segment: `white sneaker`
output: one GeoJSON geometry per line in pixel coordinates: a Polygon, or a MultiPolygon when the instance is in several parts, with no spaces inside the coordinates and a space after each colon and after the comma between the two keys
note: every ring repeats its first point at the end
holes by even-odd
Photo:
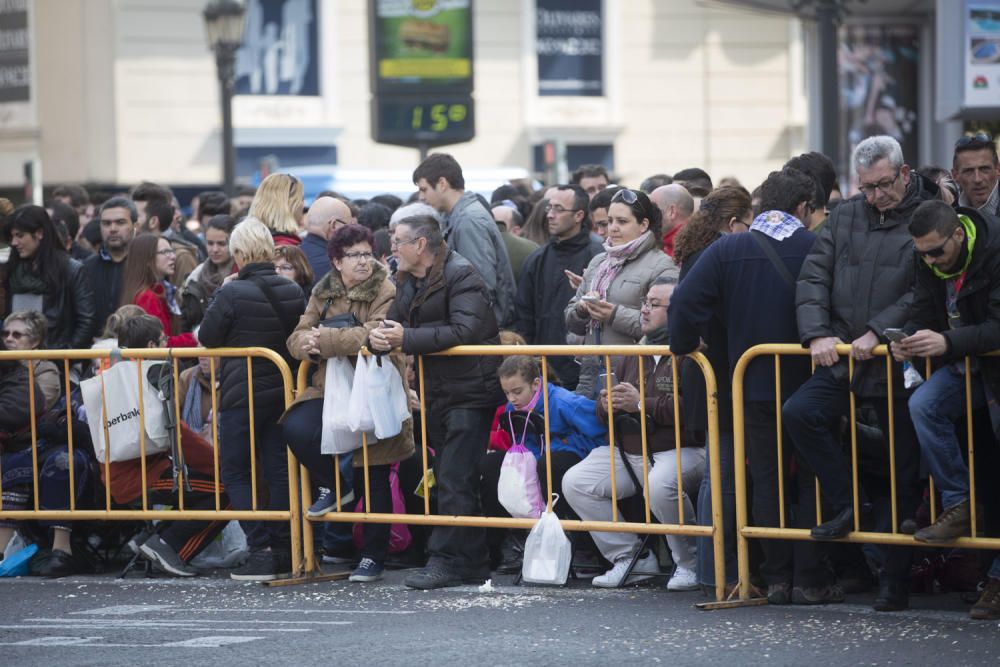
{"type": "Polygon", "coordinates": [[[667,591],[687,591],[696,590],[700,587],[697,581],[696,573],[692,570],[682,567],[678,565],[670,579],[667,585],[667,591]]]}
{"type": "MultiPolygon", "coordinates": [[[[592,583],[595,587],[609,588],[616,588],[620,586],[632,557],[626,556],[615,561],[614,566],[604,574],[593,578],[592,583]]],[[[658,561],[652,553],[648,552],[646,556],[637,561],[628,579],[629,584],[636,583],[650,578],[660,573],[658,561]]]]}

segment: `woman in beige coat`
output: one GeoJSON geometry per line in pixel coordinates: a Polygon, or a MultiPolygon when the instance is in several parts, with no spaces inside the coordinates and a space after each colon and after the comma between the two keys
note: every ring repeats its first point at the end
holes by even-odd
{"type": "MultiPolygon", "coordinates": [[[[312,479],[327,489],[307,512],[310,517],[322,516],[337,507],[334,456],[321,454],[322,420],[326,359],[343,356],[354,362],[371,329],[377,327],[384,318],[395,295],[395,288],[383,266],[373,259],[373,236],[367,228],[357,224],[341,227],[331,237],[328,248],[332,269],[314,288],[306,310],[288,341],[288,348],[294,359],[318,361],[311,387],[303,391],[282,418],[286,441],[300,462],[309,469],[312,479]]],[[[414,453],[412,418],[405,422],[399,435],[383,440],[369,440],[367,446],[370,512],[392,514],[392,500],[389,476],[391,464],[407,458],[414,453]]],[[[390,539],[390,524],[366,523],[360,563],[350,577],[351,581],[369,582],[381,579],[390,539]]],[[[389,357],[398,370],[405,389],[405,361],[401,355],[395,354],[389,357]]],[[[364,493],[364,475],[355,474],[356,487],[360,493],[364,493]]],[[[362,454],[358,451],[353,463],[357,467],[363,464],[362,454]]]]}
{"type": "MultiPolygon", "coordinates": [[[[662,252],[661,211],[643,192],[623,188],[613,195],[609,208],[609,221],[605,252],[594,257],[586,269],[581,283],[565,310],[567,328],[569,332],[586,336],[585,344],[632,345],[642,337],[639,318],[641,301],[656,278],[663,274],[677,278],[678,269],[669,256],[662,252]]],[[[582,360],[580,379],[576,392],[592,398],[602,387],[596,387],[596,379],[604,362],[595,357],[586,357],[582,360]]]]}

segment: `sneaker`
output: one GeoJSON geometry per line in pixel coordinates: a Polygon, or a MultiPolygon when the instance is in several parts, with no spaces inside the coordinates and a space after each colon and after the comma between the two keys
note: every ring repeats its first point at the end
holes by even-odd
{"type": "Polygon", "coordinates": [[[637,561],[629,576],[628,581],[624,582],[625,574],[632,559],[632,555],[616,560],[613,567],[602,575],[594,577],[592,584],[597,587],[606,588],[616,588],[625,583],[631,584],[646,580],[660,574],[658,562],[652,553],[648,553],[637,561]]]}
{"type": "Polygon", "coordinates": [[[697,590],[699,587],[695,571],[691,570],[678,565],[667,584],[667,591],[688,591],[697,590]]]}
{"type": "Polygon", "coordinates": [[[485,582],[486,576],[472,576],[440,564],[429,564],[421,570],[407,577],[403,582],[407,587],[424,590],[458,586],[465,584],[481,584],[485,582]]]}
{"type": "Polygon", "coordinates": [[[971,513],[969,500],[965,500],[944,510],[934,523],[915,532],[914,539],[918,541],[932,544],[947,543],[964,536],[971,536],[971,513]]]}
{"type": "Polygon", "coordinates": [[[182,577],[190,577],[197,576],[198,572],[189,566],[181,559],[175,550],[158,535],[152,535],[139,547],[142,554],[158,567],[167,573],[182,577]]]}
{"type": "Polygon", "coordinates": [[[286,566],[280,562],[277,556],[270,548],[251,552],[245,564],[230,573],[230,579],[244,581],[271,581],[286,577],[290,574],[290,563],[286,566]]]}
{"type": "Polygon", "coordinates": [[[383,579],[384,566],[371,559],[372,558],[362,558],[357,568],[350,574],[349,581],[354,582],[373,582],[383,579]]]}
{"type": "Polygon", "coordinates": [[[989,577],[982,593],[978,600],[970,611],[970,618],[977,620],[985,620],[1000,619],[1000,578],[989,577]]]}
{"type": "MultiPolygon", "coordinates": [[[[307,510],[307,517],[320,517],[336,509],[337,505],[337,498],[334,490],[324,487],[319,487],[320,494],[318,498],[307,510]]],[[[354,492],[352,488],[342,495],[340,499],[342,509],[347,510],[346,505],[354,500],[354,492]]]]}
{"type": "Polygon", "coordinates": [[[130,538],[127,543],[128,548],[136,555],[141,554],[140,547],[154,534],[154,530],[148,526],[144,526],[141,530],[130,538]]]}
{"type": "Polygon", "coordinates": [[[822,587],[795,587],[792,589],[791,600],[793,604],[800,605],[816,605],[832,603],[840,603],[845,600],[845,596],[841,588],[835,584],[822,587]]]}
{"type": "Polygon", "coordinates": [[[774,605],[788,605],[791,601],[791,585],[785,582],[773,584],[768,585],[767,592],[767,599],[769,604],[774,605]]]}

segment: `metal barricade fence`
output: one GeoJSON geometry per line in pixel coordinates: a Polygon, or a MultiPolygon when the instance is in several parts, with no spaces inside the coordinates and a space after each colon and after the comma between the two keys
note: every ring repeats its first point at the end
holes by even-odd
{"type": "MultiPolygon", "coordinates": [[[[292,400],[293,376],[285,361],[269,348],[159,348],[112,350],[45,350],[0,352],[0,359],[33,362],[27,364],[30,385],[34,386],[35,361],[61,361],[62,394],[65,399],[66,445],[69,463],[69,509],[45,510],[40,509],[38,442],[38,407],[34,391],[29,392],[30,425],[21,438],[30,435],[32,466],[31,492],[34,507],[24,510],[10,510],[3,507],[3,470],[0,468],[0,519],[53,521],[162,520],[226,521],[231,520],[288,521],[290,526],[293,572],[300,573],[302,568],[300,504],[298,494],[298,465],[290,450],[287,454],[289,485],[289,510],[262,510],[257,507],[257,445],[255,441],[253,388],[254,384],[252,359],[266,360],[278,367],[283,383],[284,406],[289,406],[292,400]],[[149,494],[151,481],[147,477],[147,449],[143,395],[144,362],[163,361],[170,363],[174,388],[178,385],[179,373],[178,360],[209,357],[212,415],[213,482],[199,485],[205,493],[210,487],[215,499],[215,509],[185,509],[186,481],[182,470],[177,477],[177,508],[168,510],[150,510],[149,494]],[[83,508],[77,506],[77,485],[74,456],[73,420],[72,407],[68,398],[71,391],[71,362],[102,360],[118,360],[135,360],[137,364],[138,404],[141,495],[129,506],[117,506],[112,499],[111,455],[106,453],[104,462],[96,464],[102,469],[105,490],[103,508],[83,508]],[[247,362],[249,440],[253,499],[251,509],[241,511],[222,508],[223,486],[220,479],[217,376],[220,358],[245,358],[247,362]]],[[[88,415],[88,420],[102,417],[106,449],[110,452],[107,413],[108,397],[104,387],[103,371],[96,376],[101,379],[102,416],[88,415]]],[[[180,424],[182,396],[173,402],[177,447],[183,452],[180,424]]]]}
{"type": "MultiPolygon", "coordinates": [[[[752,347],[744,353],[734,368],[732,383],[736,502],[736,527],[740,601],[750,601],[750,574],[749,539],[812,540],[809,528],[787,528],[785,512],[785,483],[782,462],[784,453],[791,444],[782,441],[781,356],[809,356],[810,350],[794,344],[763,344],[752,347]],[[751,526],[749,520],[746,470],[746,424],[744,404],[744,380],[750,363],[761,357],[774,357],[775,399],[779,527],[751,526]]],[[[841,542],[912,546],[930,546],[898,531],[902,520],[908,518],[898,516],[897,499],[895,417],[893,408],[894,390],[892,375],[894,362],[885,345],[878,345],[873,352],[874,356],[884,358],[888,380],[886,399],[888,406],[889,433],[884,435],[888,443],[889,474],[892,532],[861,531],[857,418],[857,398],[849,389],[850,454],[854,529],[841,542]]],[[[975,463],[975,440],[973,431],[972,386],[971,360],[967,356],[964,361],[970,506],[976,508],[975,463]]],[[[1000,549],[1000,538],[977,537],[976,512],[972,510],[970,536],[956,539],[945,546],[985,549],[1000,549]]],[[[855,361],[850,356],[851,344],[837,344],[837,354],[848,361],[848,377],[854,377],[855,361]]],[[[816,525],[822,523],[820,482],[815,479],[816,525]]],[[[937,514],[933,478],[930,478],[930,521],[935,521],[937,514]]],[[[925,379],[929,377],[932,369],[930,359],[925,366],[925,379]]],[[[761,598],[754,602],[762,603],[765,599],[761,598]]]]}
{"type": "MultiPolygon", "coordinates": [[[[708,424],[707,441],[711,486],[712,526],[693,525],[685,520],[680,446],[675,448],[678,485],[679,524],[655,524],[651,518],[646,414],[642,410],[640,420],[643,458],[642,473],[644,522],[630,522],[619,519],[617,485],[614,464],[610,468],[612,514],[607,521],[561,520],[564,530],[622,532],[643,534],[696,536],[713,539],[716,600],[723,600],[725,585],[721,479],[716,380],[710,364],[702,354],[696,353],[687,357],[701,368],[706,387],[708,424]]],[[[427,421],[421,418],[421,428],[424,514],[385,514],[371,513],[367,504],[364,512],[352,512],[341,506],[340,457],[334,457],[333,463],[337,501],[335,510],[321,517],[308,517],[302,510],[305,568],[307,572],[316,571],[312,522],[385,523],[450,526],[530,529],[537,520],[502,517],[470,516],[447,516],[431,514],[428,482],[427,421]]],[[[585,346],[497,345],[492,346],[459,346],[430,356],[492,356],[529,355],[541,358],[543,415],[545,427],[544,446],[548,495],[547,510],[552,509],[552,471],[548,400],[548,356],[601,356],[606,373],[611,376],[611,357],[638,356],[640,404],[646,397],[644,363],[650,363],[654,355],[670,355],[669,346],[585,346]]],[[[428,415],[423,356],[415,360],[421,416],[428,415]]],[[[368,441],[363,438],[360,450],[365,498],[369,496],[368,441]]],[[[608,395],[608,431],[611,461],[615,461],[615,412],[608,395]]],[[[300,472],[303,505],[307,507],[312,496],[308,471],[303,466],[300,472]]],[[[298,369],[298,394],[306,388],[311,370],[311,362],[303,362],[298,369]]],[[[674,437],[679,445],[681,438],[680,401],[674,390],[674,437]]],[[[680,388],[677,365],[673,364],[673,387],[680,388]]]]}

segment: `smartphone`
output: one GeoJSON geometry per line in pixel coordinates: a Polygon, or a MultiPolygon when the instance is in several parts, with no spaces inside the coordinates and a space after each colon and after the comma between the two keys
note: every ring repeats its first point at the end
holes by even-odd
{"type": "Polygon", "coordinates": [[[602,390],[606,390],[610,393],[611,389],[619,383],[615,373],[613,372],[609,374],[605,373],[601,373],[599,376],[598,387],[598,391],[602,390]]]}
{"type": "Polygon", "coordinates": [[[890,342],[899,343],[910,335],[903,330],[898,328],[888,328],[883,331],[883,334],[890,342]]]}
{"type": "Polygon", "coordinates": [[[597,302],[601,301],[600,297],[593,295],[588,294],[581,297],[581,301],[592,302],[597,302]]]}

